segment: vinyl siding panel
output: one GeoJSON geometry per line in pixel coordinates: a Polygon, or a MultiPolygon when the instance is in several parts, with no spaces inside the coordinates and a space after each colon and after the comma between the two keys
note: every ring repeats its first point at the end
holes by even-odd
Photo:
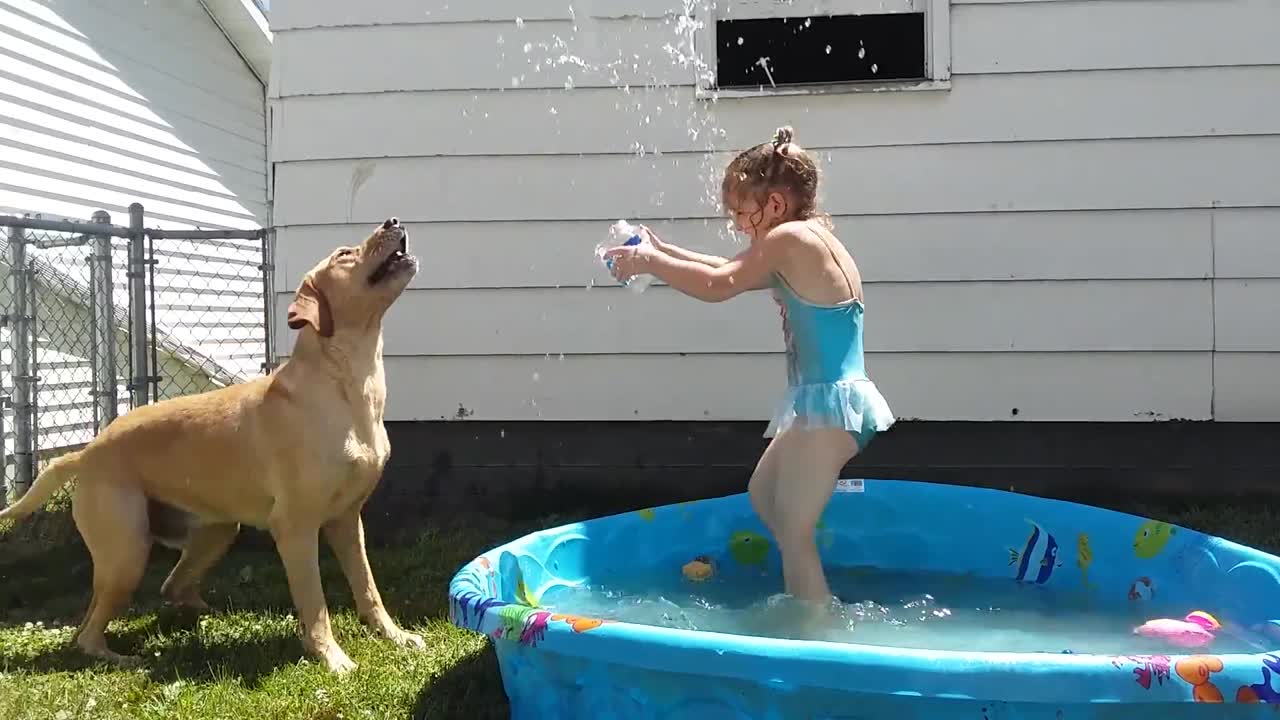
{"type": "Polygon", "coordinates": [[[1211,3],[1174,0],[956,0],[950,9],[951,81],[949,90],[696,99],[693,70],[679,65],[664,45],[682,46],[669,1],[597,2],[574,18],[563,3],[388,1],[369,8],[336,0],[277,0],[273,19],[279,53],[271,88],[278,233],[278,318],[305,271],[337,244],[356,242],[387,215],[401,216],[423,265],[411,288],[386,317],[386,347],[393,419],[760,419],[763,426],[783,381],[777,311],[763,293],[706,306],[658,285],[637,298],[613,286],[590,254],[613,219],[641,219],[671,241],[722,255],[737,251],[714,207],[720,169],[734,150],[767,138],[777,124],[791,123],[824,164],[823,200],[867,279],[867,365],[899,417],[943,420],[1280,420],[1280,400],[1248,388],[1275,375],[1280,338],[1258,327],[1280,284],[1280,97],[1280,49],[1269,32],[1280,23],[1280,5],[1239,0],[1211,3]]]}

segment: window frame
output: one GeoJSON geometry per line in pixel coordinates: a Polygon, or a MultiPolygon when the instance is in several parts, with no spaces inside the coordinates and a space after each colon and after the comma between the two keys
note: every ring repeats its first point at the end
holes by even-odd
{"type": "Polygon", "coordinates": [[[699,98],[721,98],[786,95],[805,95],[893,90],[950,90],[951,81],[950,0],[712,0],[699,4],[699,12],[694,19],[698,22],[693,38],[695,53],[704,61],[703,69],[695,74],[695,91],[699,98]],[[714,81],[717,58],[717,20],[727,20],[837,15],[910,13],[923,12],[925,29],[925,80],[856,81],[755,88],[719,88],[714,81]]]}

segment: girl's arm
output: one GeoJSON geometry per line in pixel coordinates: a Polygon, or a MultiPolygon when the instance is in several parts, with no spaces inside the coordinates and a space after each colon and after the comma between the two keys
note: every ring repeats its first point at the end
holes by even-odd
{"type": "Polygon", "coordinates": [[[772,273],[780,266],[787,240],[795,233],[788,228],[780,227],[769,233],[757,243],[723,264],[716,267],[676,257],[641,246],[627,246],[614,248],[606,252],[606,257],[614,258],[614,275],[623,278],[642,273],[652,274],[680,292],[707,302],[722,302],[746,291],[767,287],[772,273]]]}
{"type": "Polygon", "coordinates": [[[700,253],[686,249],[662,240],[648,226],[641,226],[654,247],[666,254],[678,259],[702,264],[712,267],[718,267],[727,263],[729,259],[718,256],[700,253]]]}
{"type": "Polygon", "coordinates": [[[700,253],[682,248],[665,242],[659,249],[664,253],[674,258],[704,265],[715,268],[723,265],[729,262],[728,258],[700,253]]]}

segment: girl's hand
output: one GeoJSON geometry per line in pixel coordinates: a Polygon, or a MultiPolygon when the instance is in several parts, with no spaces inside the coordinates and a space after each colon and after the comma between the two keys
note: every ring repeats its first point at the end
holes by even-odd
{"type": "Polygon", "coordinates": [[[604,258],[612,260],[612,276],[621,283],[636,275],[648,273],[649,262],[653,253],[658,252],[656,246],[643,244],[624,246],[618,246],[605,251],[604,258]]]}
{"type": "Polygon", "coordinates": [[[640,228],[643,234],[657,251],[669,254],[668,245],[658,237],[659,236],[646,225],[641,225],[640,228]]]}

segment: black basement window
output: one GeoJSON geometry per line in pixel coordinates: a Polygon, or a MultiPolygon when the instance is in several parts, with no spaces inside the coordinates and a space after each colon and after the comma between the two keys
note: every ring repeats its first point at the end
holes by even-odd
{"type": "Polygon", "coordinates": [[[881,81],[925,80],[926,32],[924,13],[876,14],[720,20],[716,23],[717,52],[716,59],[717,85],[722,88],[737,88],[881,81]]]}

